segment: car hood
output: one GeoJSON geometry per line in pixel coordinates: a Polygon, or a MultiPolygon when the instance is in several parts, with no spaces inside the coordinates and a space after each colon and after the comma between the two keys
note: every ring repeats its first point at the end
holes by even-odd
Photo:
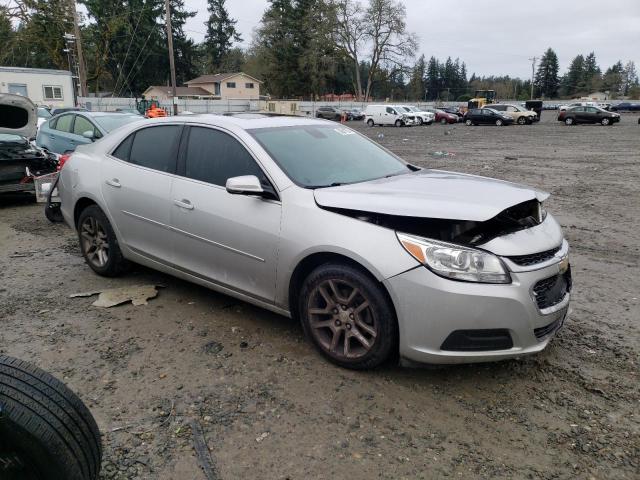
{"type": "Polygon", "coordinates": [[[416,172],[355,184],[316,189],[314,193],[317,204],[323,207],[353,210],[383,214],[416,217],[458,220],[481,221],[489,220],[508,208],[526,201],[536,199],[541,202],[548,198],[548,193],[513,183],[472,175],[436,170],[425,169],[416,172]]]}
{"type": "Polygon", "coordinates": [[[37,113],[35,105],[29,98],[18,95],[0,93],[0,133],[18,135],[28,138],[33,138],[37,130],[37,113]]]}

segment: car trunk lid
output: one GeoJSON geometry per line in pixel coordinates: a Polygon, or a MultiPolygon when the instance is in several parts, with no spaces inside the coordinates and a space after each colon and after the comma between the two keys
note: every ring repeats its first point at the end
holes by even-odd
{"type": "Polygon", "coordinates": [[[37,126],[37,113],[35,105],[29,98],[18,95],[0,93],[0,134],[18,135],[27,138],[31,138],[35,137],[37,126]]]}

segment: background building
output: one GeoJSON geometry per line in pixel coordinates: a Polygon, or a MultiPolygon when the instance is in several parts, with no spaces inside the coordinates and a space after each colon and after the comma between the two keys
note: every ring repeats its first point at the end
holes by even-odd
{"type": "Polygon", "coordinates": [[[0,93],[11,93],[28,97],[37,105],[44,105],[56,108],[59,107],[74,106],[75,102],[72,76],[69,71],[18,67],[0,67],[0,93]]]}
{"type": "Polygon", "coordinates": [[[235,73],[225,73],[210,75],[203,75],[184,83],[190,87],[198,87],[208,91],[213,95],[215,99],[260,99],[260,89],[261,81],[242,72],[235,73]]]}

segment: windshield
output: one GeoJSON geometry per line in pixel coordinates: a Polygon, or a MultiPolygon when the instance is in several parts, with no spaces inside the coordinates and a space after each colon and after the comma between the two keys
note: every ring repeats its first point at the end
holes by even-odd
{"type": "Polygon", "coordinates": [[[52,116],[50,112],[47,109],[40,107],[37,110],[37,116],[41,118],[51,118],[52,116]]]}
{"type": "Polygon", "coordinates": [[[317,188],[350,183],[356,183],[409,172],[407,165],[372,141],[348,128],[322,125],[282,127],[249,130],[250,134],[256,139],[294,182],[306,188],[317,188]]]}
{"type": "Polygon", "coordinates": [[[398,107],[406,112],[412,113],[413,112],[410,107],[404,106],[402,106],[398,107]]]}
{"type": "Polygon", "coordinates": [[[124,114],[121,113],[117,114],[101,116],[97,116],[92,118],[95,122],[107,132],[110,132],[115,129],[126,124],[141,120],[140,116],[136,115],[124,114]]]}

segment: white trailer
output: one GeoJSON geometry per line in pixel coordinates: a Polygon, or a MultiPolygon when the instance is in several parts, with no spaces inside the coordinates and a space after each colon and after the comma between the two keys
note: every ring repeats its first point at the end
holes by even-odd
{"type": "Polygon", "coordinates": [[[35,104],[39,106],[46,106],[54,108],[74,106],[74,94],[73,79],[70,71],[46,69],[14,67],[0,67],[0,93],[6,93],[15,94],[27,97],[35,104]]]}

